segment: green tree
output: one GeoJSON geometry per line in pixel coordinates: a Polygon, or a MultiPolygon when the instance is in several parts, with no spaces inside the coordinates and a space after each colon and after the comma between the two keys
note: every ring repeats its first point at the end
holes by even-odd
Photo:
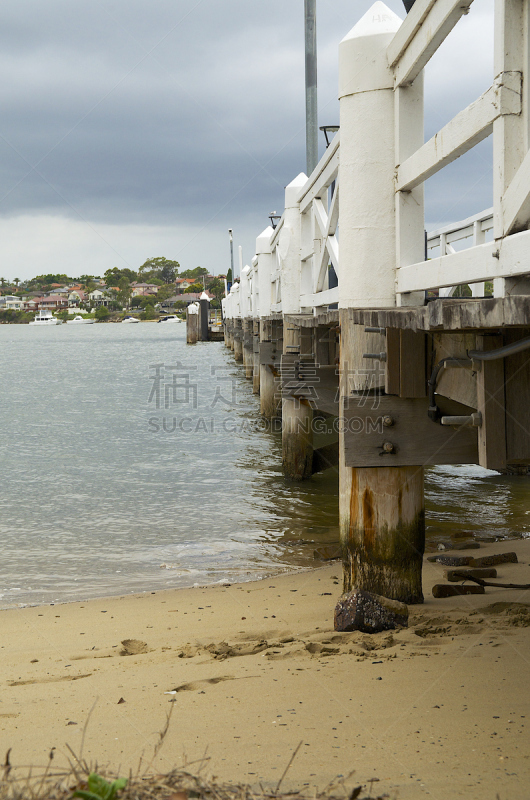
{"type": "Polygon", "coordinates": [[[153,305],[147,304],[144,310],[141,315],[141,319],[150,320],[157,318],[157,313],[155,310],[153,305]]]}
{"type": "Polygon", "coordinates": [[[195,293],[202,292],[204,287],[203,287],[202,283],[194,283],[184,290],[184,293],[195,293]]]}
{"type": "Polygon", "coordinates": [[[175,291],[175,287],[174,284],[167,284],[160,287],[157,292],[157,302],[163,302],[173,295],[175,291]]]}
{"type": "Polygon", "coordinates": [[[176,261],[170,260],[164,257],[153,257],[145,261],[138,271],[138,276],[144,278],[157,278],[161,280],[165,283],[170,283],[174,282],[180,268],[180,264],[176,261]]]}
{"type": "Polygon", "coordinates": [[[92,275],[83,275],[79,278],[83,285],[84,290],[87,294],[91,292],[96,288],[96,284],[92,275]]]}
{"type": "Polygon", "coordinates": [[[119,269],[115,267],[116,268],[109,269],[105,271],[104,275],[107,285],[119,285],[124,277],[129,283],[137,279],[137,273],[130,269],[126,268],[119,269]]]}
{"type": "Polygon", "coordinates": [[[227,276],[227,281],[228,283],[232,283],[233,279],[232,274],[232,270],[231,267],[228,271],[227,276]]]}
{"type": "Polygon", "coordinates": [[[103,306],[100,306],[96,309],[95,314],[95,318],[100,321],[102,321],[108,318],[110,314],[110,313],[107,307],[103,306]]]}
{"type": "Polygon", "coordinates": [[[181,273],[180,277],[191,279],[195,279],[199,278],[208,274],[208,270],[202,267],[197,267],[194,269],[190,269],[185,271],[181,273]]]}
{"type": "Polygon", "coordinates": [[[217,277],[208,283],[208,289],[218,300],[222,299],[225,295],[225,286],[224,279],[217,277]]]}

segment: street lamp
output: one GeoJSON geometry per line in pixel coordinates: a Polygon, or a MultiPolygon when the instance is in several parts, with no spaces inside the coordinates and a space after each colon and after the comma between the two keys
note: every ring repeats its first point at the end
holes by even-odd
{"type": "Polygon", "coordinates": [[[278,215],[275,210],[268,215],[273,229],[276,229],[277,225],[277,221],[281,219],[281,215],[278,215]]]}
{"type": "Polygon", "coordinates": [[[325,137],[326,141],[326,148],[330,146],[332,135],[339,131],[340,127],[339,125],[323,125],[325,126],[320,126],[320,130],[324,132],[325,137]]]}

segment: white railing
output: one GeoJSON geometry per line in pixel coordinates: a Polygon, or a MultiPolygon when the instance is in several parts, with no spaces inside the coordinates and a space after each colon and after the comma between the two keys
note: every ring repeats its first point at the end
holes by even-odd
{"type": "MultiPolygon", "coordinates": [[[[423,138],[423,68],[472,4],[473,0],[417,0],[401,26],[393,13],[378,3],[366,25],[378,16],[396,23],[397,32],[387,40],[386,59],[390,68],[390,82],[380,88],[393,88],[394,169],[387,181],[395,193],[395,303],[404,306],[423,304],[426,290],[437,290],[440,297],[452,296],[458,286],[470,285],[473,297],[484,297],[486,280],[493,282],[493,295],[499,297],[516,292],[521,276],[530,276],[530,204],[529,99],[528,82],[530,0],[496,0],[494,78],[491,87],[426,142],[423,138]],[[425,255],[423,182],[493,133],[494,208],[432,232],[427,236],[427,259],[425,255]]],[[[338,133],[309,179],[301,173],[286,189],[285,210],[275,230],[268,228],[258,237],[255,257],[234,294],[224,302],[226,316],[310,313],[315,315],[341,299],[348,306],[350,295],[362,303],[352,290],[352,282],[346,287],[355,253],[348,249],[348,268],[341,293],[339,250],[339,223],[340,142],[338,133]],[[328,288],[329,266],[334,268],[340,286],[328,288]]],[[[354,125],[357,138],[362,132],[362,120],[345,114],[340,136],[351,145],[354,125]]],[[[352,183],[346,189],[343,180],[343,212],[352,191],[352,183]]],[[[346,233],[351,229],[343,228],[343,255],[346,259],[346,233]]],[[[387,252],[381,260],[388,264],[387,252]]]]}
{"type": "MultiPolygon", "coordinates": [[[[466,248],[473,247],[485,243],[487,238],[492,238],[493,232],[493,209],[489,209],[456,224],[448,225],[428,233],[427,238],[427,258],[439,257],[453,254],[466,248]]],[[[485,297],[485,282],[470,284],[472,297],[485,297]]],[[[459,286],[440,287],[438,297],[449,297],[454,295],[459,286]]]]}

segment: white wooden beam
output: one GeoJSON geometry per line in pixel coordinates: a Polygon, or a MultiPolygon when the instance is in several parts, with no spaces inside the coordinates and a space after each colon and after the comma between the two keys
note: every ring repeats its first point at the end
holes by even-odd
{"type": "Polygon", "coordinates": [[[340,147],[340,137],[338,132],[314,171],[301,191],[299,197],[300,209],[301,213],[305,213],[315,197],[321,197],[323,193],[332,182],[337,178],[338,172],[338,155],[340,147]]]}
{"type": "MultiPolygon", "coordinates": [[[[524,159],[527,149],[527,136],[525,130],[525,114],[518,116],[502,116],[495,121],[493,144],[493,188],[494,210],[494,238],[500,240],[506,233],[503,216],[503,197],[524,159]]],[[[525,8],[528,4],[527,0],[496,0],[495,5],[494,31],[495,35],[494,48],[494,75],[510,72],[518,72],[525,76],[525,84],[528,79],[528,22],[525,18],[525,8]]]]}
{"type": "Polygon", "coordinates": [[[530,150],[526,155],[522,163],[506,191],[502,199],[502,204],[504,227],[505,234],[509,234],[514,228],[517,229],[527,225],[530,220],[530,150]]]}
{"type": "Polygon", "coordinates": [[[402,293],[438,288],[489,279],[498,268],[498,261],[492,257],[493,249],[493,243],[488,243],[483,245],[432,259],[426,262],[403,267],[397,271],[397,292],[402,293]]]}
{"type": "MultiPolygon", "coordinates": [[[[423,0],[419,6],[417,13],[420,17],[429,5],[428,11],[419,25],[415,24],[414,20],[408,25],[406,20],[396,34],[387,51],[387,56],[394,69],[395,79],[395,86],[404,86],[412,83],[463,15],[467,14],[473,0],[438,0],[431,4],[427,0],[423,0]],[[411,27],[416,27],[415,32],[411,35],[411,27]],[[400,34],[406,24],[407,26],[402,34],[400,34]]],[[[416,2],[411,13],[420,0],[416,2]]]]}
{"type": "Polygon", "coordinates": [[[336,287],[318,293],[307,295],[302,295],[300,300],[301,308],[318,307],[338,302],[339,298],[339,291],[338,287],[336,287]]]}
{"type": "Polygon", "coordinates": [[[403,55],[409,45],[420,29],[424,21],[437,0],[417,0],[409,12],[387,49],[387,56],[389,64],[393,68],[403,55]]]}
{"type": "Polygon", "coordinates": [[[500,242],[491,242],[417,264],[401,268],[396,273],[397,291],[401,293],[439,288],[444,286],[474,283],[487,280],[502,279],[524,275],[530,275],[530,260],[528,256],[530,245],[530,231],[525,231],[507,237],[500,242]]]}
{"type": "Polygon", "coordinates": [[[419,149],[398,168],[397,179],[397,191],[409,191],[420,184],[472,148],[492,133],[494,121],[502,115],[521,114],[521,74],[510,72],[498,77],[492,86],[475,101],[458,114],[433,137],[419,149]]]}

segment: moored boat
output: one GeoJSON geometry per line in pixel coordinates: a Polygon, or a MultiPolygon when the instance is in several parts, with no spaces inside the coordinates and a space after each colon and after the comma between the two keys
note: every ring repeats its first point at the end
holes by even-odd
{"type": "Polygon", "coordinates": [[[96,321],[93,319],[86,319],[80,315],[76,315],[73,320],[67,320],[67,324],[92,324],[96,321]]]}
{"type": "Polygon", "coordinates": [[[165,315],[157,320],[158,323],[181,323],[182,319],[176,315],[165,315]]]}
{"type": "Polygon", "coordinates": [[[124,323],[139,323],[139,319],[135,317],[131,316],[127,316],[121,321],[124,323]]]}
{"type": "Polygon", "coordinates": [[[29,325],[48,326],[57,325],[63,322],[52,315],[51,311],[47,310],[40,310],[35,317],[33,321],[29,323],[29,325]]]}

